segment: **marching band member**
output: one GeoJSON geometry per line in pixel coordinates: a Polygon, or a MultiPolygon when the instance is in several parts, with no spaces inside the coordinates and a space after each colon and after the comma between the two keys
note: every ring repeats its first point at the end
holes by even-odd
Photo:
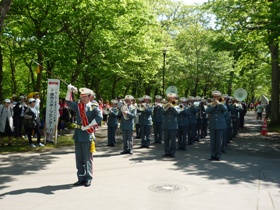
{"type": "Polygon", "coordinates": [[[144,104],[144,108],[141,112],[140,122],[141,132],[141,147],[139,148],[149,148],[150,142],[150,138],[152,122],[152,118],[153,106],[150,105],[151,98],[147,95],[145,95],[143,96],[144,104]]]}
{"type": "Polygon", "coordinates": [[[221,96],[221,92],[219,91],[213,91],[212,93],[213,97],[213,101],[212,105],[208,106],[205,113],[210,114],[209,124],[210,138],[211,156],[209,160],[214,161],[219,161],[221,158],[221,146],[223,138],[224,130],[225,128],[226,130],[226,123],[224,115],[227,110],[226,106],[222,103],[218,101],[221,96]]]}
{"type": "MultiPolygon", "coordinates": [[[[135,119],[135,123],[136,137],[134,138],[139,139],[141,138],[141,131],[140,122],[141,112],[138,108],[137,110],[135,119]]],[[[143,98],[138,98],[138,105],[140,106],[143,102],[143,98]]]]}
{"type": "Polygon", "coordinates": [[[120,127],[122,131],[123,141],[123,152],[122,150],[121,154],[133,154],[133,144],[132,139],[133,135],[134,119],[136,115],[136,111],[135,107],[131,105],[132,100],[134,97],[130,95],[126,95],[124,99],[124,104],[121,106],[120,110],[121,122],[120,127]]]}
{"type": "Polygon", "coordinates": [[[89,100],[93,99],[94,93],[93,91],[87,88],[79,88],[80,94],[80,98],[79,102],[72,102],[72,92],[77,92],[77,88],[71,85],[68,85],[67,91],[65,99],[68,107],[76,113],[77,125],[73,138],[75,142],[75,153],[77,173],[78,181],[73,185],[78,186],[85,185],[83,186],[87,187],[91,185],[92,178],[92,165],[93,157],[90,149],[92,142],[94,139],[94,128],[102,119],[102,114],[98,106],[92,104],[89,100]]]}
{"type": "Polygon", "coordinates": [[[190,114],[190,110],[186,107],[187,103],[187,99],[185,97],[181,97],[180,100],[181,104],[179,106],[180,112],[178,116],[178,134],[177,132],[178,140],[178,150],[182,150],[186,151],[187,143],[186,139],[187,137],[189,123],[188,120],[190,114]]]}
{"type": "Polygon", "coordinates": [[[155,100],[153,114],[152,120],[153,119],[154,137],[154,143],[161,143],[162,139],[162,122],[163,118],[162,111],[163,110],[161,101],[162,97],[163,96],[157,95],[155,96],[155,100]]]}
{"type": "Polygon", "coordinates": [[[206,103],[206,99],[203,98],[201,101],[201,110],[202,122],[201,137],[201,138],[205,138],[207,136],[208,122],[208,117],[205,111],[207,107],[206,103]]]}
{"type": "Polygon", "coordinates": [[[116,132],[118,125],[118,114],[119,112],[117,106],[118,101],[116,99],[112,99],[111,102],[111,106],[109,110],[108,119],[107,126],[108,124],[108,129],[107,133],[108,138],[108,142],[107,146],[114,147],[116,144],[116,132]]]}
{"type": "Polygon", "coordinates": [[[188,145],[193,145],[196,139],[196,135],[197,119],[197,114],[199,110],[198,106],[195,106],[194,101],[195,103],[195,98],[192,96],[189,97],[190,102],[190,106],[189,110],[190,110],[189,120],[189,124],[188,141],[188,145]]]}
{"type": "Polygon", "coordinates": [[[199,107],[198,108],[198,111],[196,117],[197,115],[197,119],[196,134],[195,141],[199,141],[200,137],[201,137],[202,123],[202,115],[203,107],[201,107],[201,98],[200,96],[196,96],[195,99],[195,106],[199,107]]]}
{"type": "Polygon", "coordinates": [[[169,93],[167,96],[169,102],[168,103],[164,105],[163,114],[163,129],[164,145],[164,149],[165,155],[164,153],[163,157],[175,157],[176,149],[176,135],[178,128],[178,123],[177,119],[179,111],[175,108],[175,104],[173,104],[175,101],[176,96],[177,98],[177,94],[173,93],[169,93]]]}
{"type": "Polygon", "coordinates": [[[224,129],[224,132],[222,144],[222,153],[225,153],[227,145],[229,141],[229,132],[231,125],[231,111],[228,107],[228,103],[227,105],[228,99],[228,95],[226,94],[222,94],[222,98],[223,97],[225,101],[224,103],[227,108],[227,110],[224,115],[225,115],[226,125],[226,129],[224,129]]]}

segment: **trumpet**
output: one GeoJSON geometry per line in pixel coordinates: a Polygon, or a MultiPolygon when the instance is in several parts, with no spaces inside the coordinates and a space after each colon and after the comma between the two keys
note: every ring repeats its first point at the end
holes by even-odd
{"type": "Polygon", "coordinates": [[[182,112],[183,111],[185,107],[184,104],[179,104],[179,108],[182,112]]]}
{"type": "Polygon", "coordinates": [[[163,106],[162,103],[156,102],[153,104],[153,107],[162,107],[163,106]]]}
{"type": "Polygon", "coordinates": [[[172,107],[176,106],[176,102],[177,103],[175,99],[172,100],[167,103],[163,105],[164,110],[168,110],[171,106],[172,107]]]}
{"type": "Polygon", "coordinates": [[[142,103],[137,105],[137,109],[140,111],[144,111],[145,110],[147,106],[146,103],[142,103]]]}
{"type": "Polygon", "coordinates": [[[108,115],[110,112],[111,108],[106,107],[104,108],[103,109],[103,113],[104,115],[108,115]]]}
{"type": "Polygon", "coordinates": [[[217,98],[219,99],[214,99],[213,103],[212,104],[213,106],[220,105],[224,104],[224,98],[222,97],[217,98]]]}

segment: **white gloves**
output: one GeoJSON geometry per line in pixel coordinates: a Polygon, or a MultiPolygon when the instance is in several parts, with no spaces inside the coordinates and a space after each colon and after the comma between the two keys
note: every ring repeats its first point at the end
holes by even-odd
{"type": "Polygon", "coordinates": [[[78,92],[77,88],[74,86],[70,84],[67,86],[67,91],[65,99],[68,101],[72,101],[72,91],[74,93],[78,92]]]}
{"type": "Polygon", "coordinates": [[[82,128],[80,129],[84,131],[89,129],[93,126],[98,124],[97,123],[95,119],[90,123],[90,124],[84,127],[84,126],[80,127],[82,128]]]}
{"type": "Polygon", "coordinates": [[[76,87],[70,84],[67,86],[67,90],[70,92],[72,92],[77,93],[78,91],[76,87]]]}

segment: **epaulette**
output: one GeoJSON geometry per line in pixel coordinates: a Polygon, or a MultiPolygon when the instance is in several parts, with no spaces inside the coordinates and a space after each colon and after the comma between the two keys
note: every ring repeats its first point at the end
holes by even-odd
{"type": "Polygon", "coordinates": [[[96,102],[92,102],[91,106],[93,107],[91,108],[97,107],[100,105],[96,102]]]}

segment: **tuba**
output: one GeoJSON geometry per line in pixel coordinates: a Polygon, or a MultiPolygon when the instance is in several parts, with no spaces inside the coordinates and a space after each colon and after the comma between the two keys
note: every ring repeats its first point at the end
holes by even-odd
{"type": "Polygon", "coordinates": [[[238,88],[238,89],[234,91],[234,98],[238,101],[240,102],[245,100],[247,97],[247,92],[246,90],[242,88],[238,88]]]}

